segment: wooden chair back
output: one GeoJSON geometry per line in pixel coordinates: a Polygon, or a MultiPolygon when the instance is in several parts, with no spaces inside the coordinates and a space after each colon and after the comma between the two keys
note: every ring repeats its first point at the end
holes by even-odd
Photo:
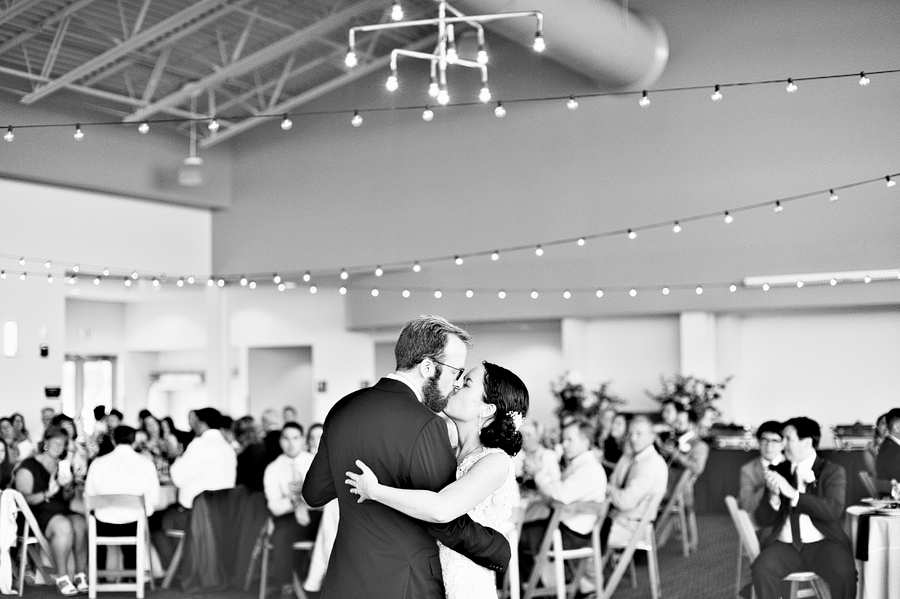
{"type": "Polygon", "coordinates": [[[148,576],[150,561],[150,537],[145,505],[144,495],[110,494],[111,495],[84,496],[85,513],[87,520],[89,558],[88,563],[89,599],[95,599],[97,591],[135,591],[137,599],[143,599],[145,582],[149,580],[152,589],[153,587],[152,575],[148,576]],[[114,508],[128,512],[136,524],[136,533],[132,536],[100,536],[97,531],[96,511],[107,508],[114,508]],[[126,570],[99,569],[97,561],[97,545],[113,546],[134,545],[136,552],[136,566],[134,571],[126,570]],[[135,576],[135,583],[99,583],[100,574],[108,576],[135,576]]]}
{"type": "Polygon", "coordinates": [[[42,576],[46,584],[53,584],[54,579],[53,567],[48,568],[47,563],[53,564],[52,553],[49,543],[41,531],[30,507],[21,492],[13,490],[7,490],[3,493],[12,493],[16,506],[24,520],[23,528],[17,536],[19,545],[19,581],[18,592],[19,596],[23,596],[27,559],[30,557],[35,568],[42,576]]]}
{"type": "MultiPolygon", "coordinates": [[[[650,538],[650,549],[655,552],[656,548],[655,538],[652,531],[653,522],[658,507],[655,502],[648,500],[637,526],[634,531],[631,540],[624,548],[612,572],[602,588],[602,592],[597,592],[597,599],[610,599],[615,592],[621,580],[632,561],[635,552],[639,546],[646,545],[646,538],[650,538]]],[[[602,558],[605,565],[612,557],[613,552],[618,548],[608,547],[606,554],[602,558]]]]}
{"type": "Polygon", "coordinates": [[[687,489],[693,486],[695,478],[691,470],[685,468],[680,475],[670,494],[664,501],[656,522],[656,529],[658,533],[657,543],[659,547],[664,547],[675,528],[677,523],[681,533],[683,549],[683,554],[686,558],[690,553],[690,546],[691,542],[688,529],[688,518],[685,509],[685,503],[684,499],[687,489]]]}
{"type": "Polygon", "coordinates": [[[858,474],[862,483],[870,497],[877,499],[881,497],[881,493],[879,493],[874,477],[868,472],[862,469],[858,474]]]}

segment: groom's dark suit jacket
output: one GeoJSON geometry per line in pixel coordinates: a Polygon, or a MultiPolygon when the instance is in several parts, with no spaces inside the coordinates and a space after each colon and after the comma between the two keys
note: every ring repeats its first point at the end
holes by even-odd
{"type": "Polygon", "coordinates": [[[337,497],[340,508],[340,521],[323,588],[323,598],[332,599],[412,599],[445,597],[436,539],[481,565],[497,571],[505,571],[510,557],[510,547],[501,533],[477,524],[466,515],[446,524],[428,524],[370,500],[360,504],[345,483],[347,471],[358,471],[354,460],[361,459],[373,470],[381,483],[392,487],[438,491],[455,480],[456,460],[450,445],[446,422],[418,401],[412,389],[401,381],[383,378],[373,387],[352,393],[338,402],[327,415],[319,449],[304,482],[303,495],[308,504],[316,508],[337,497]]]}

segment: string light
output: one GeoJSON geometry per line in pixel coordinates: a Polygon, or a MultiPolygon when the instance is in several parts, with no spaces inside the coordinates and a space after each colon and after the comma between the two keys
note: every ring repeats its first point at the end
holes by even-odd
{"type": "Polygon", "coordinates": [[[281,283],[277,285],[277,290],[283,292],[286,288],[285,284],[281,283]]]}
{"type": "Polygon", "coordinates": [[[601,289],[597,289],[595,293],[595,294],[598,299],[603,297],[604,293],[601,289]]]}
{"type": "Polygon", "coordinates": [[[764,283],[762,287],[763,291],[767,291],[770,289],[770,285],[768,283],[764,283]]]}
{"type": "MultiPolygon", "coordinates": [[[[159,279],[155,278],[153,278],[152,281],[152,285],[157,288],[160,286],[160,282],[159,279]]],[[[224,281],[221,283],[224,284],[224,281]]]]}
{"type": "Polygon", "coordinates": [[[275,273],[273,276],[273,282],[276,284],[278,284],[282,282],[282,278],[279,274],[275,273]]]}
{"type": "Polygon", "coordinates": [[[535,35],[533,46],[534,51],[540,53],[544,52],[546,48],[545,41],[540,30],[538,30],[535,35]]]}
{"type": "Polygon", "coordinates": [[[126,277],[124,279],[124,284],[126,288],[131,287],[132,283],[132,281],[130,278],[126,277]]]}
{"type": "Polygon", "coordinates": [[[292,120],[289,118],[288,114],[284,114],[280,126],[283,131],[288,131],[292,128],[293,124],[292,120]]]}
{"type": "Polygon", "coordinates": [[[255,281],[251,280],[248,284],[249,289],[254,289],[257,287],[257,283],[255,281]]]}
{"type": "Polygon", "coordinates": [[[563,298],[567,300],[570,299],[572,294],[571,293],[569,290],[565,290],[563,293],[563,298]]]}
{"type": "Polygon", "coordinates": [[[303,281],[305,282],[309,282],[311,279],[311,273],[308,271],[306,271],[303,276],[303,281]]]}
{"type": "Polygon", "coordinates": [[[568,109],[573,111],[578,109],[579,105],[579,103],[574,96],[575,95],[570,95],[569,99],[567,101],[566,105],[568,109]]]}
{"type": "Polygon", "coordinates": [[[456,255],[458,256],[455,256],[454,261],[456,265],[461,265],[464,263],[464,259],[460,256],[456,255]]]}
{"type": "Polygon", "coordinates": [[[467,289],[466,293],[465,294],[468,299],[470,299],[474,297],[474,291],[471,289],[467,289]]]}
{"type": "Polygon", "coordinates": [[[401,4],[398,2],[394,2],[391,9],[391,18],[394,22],[403,20],[404,15],[403,10],[401,4]]]}
{"type": "Polygon", "coordinates": [[[803,287],[804,285],[803,281],[802,280],[798,280],[796,284],[796,285],[798,289],[803,287]]]}
{"type": "Polygon", "coordinates": [[[386,82],[385,86],[387,90],[392,92],[395,91],[399,88],[399,84],[396,72],[393,72],[393,74],[389,76],[386,82]]]}
{"type": "Polygon", "coordinates": [[[580,237],[576,242],[578,246],[583,246],[586,244],[586,240],[584,237],[580,237]]]}
{"type": "Polygon", "coordinates": [[[785,209],[784,208],[780,201],[776,201],[773,210],[775,213],[779,213],[783,211],[785,209]]]}
{"type": "Polygon", "coordinates": [[[682,227],[679,223],[678,221],[675,221],[673,228],[673,232],[677,234],[681,232],[682,231],[682,227]]]}
{"type": "Polygon", "coordinates": [[[731,224],[734,220],[733,216],[727,211],[725,211],[724,222],[727,224],[731,224]]]}
{"type": "Polygon", "coordinates": [[[642,93],[642,97],[639,101],[639,105],[642,107],[646,107],[650,105],[650,100],[648,96],[648,94],[646,90],[645,89],[642,93]]]}
{"type": "Polygon", "coordinates": [[[347,287],[343,286],[341,286],[338,291],[340,295],[346,295],[347,293],[347,287]]]}
{"type": "Polygon", "coordinates": [[[342,269],[340,273],[340,278],[343,280],[347,280],[349,276],[348,272],[344,269],[342,269]]]}
{"type": "Polygon", "coordinates": [[[435,290],[434,294],[435,299],[440,299],[442,298],[442,294],[441,290],[435,290]]]}
{"type": "Polygon", "coordinates": [[[503,105],[502,102],[498,102],[497,106],[494,111],[494,113],[497,118],[502,118],[506,116],[506,110],[503,105]]]}
{"type": "Polygon", "coordinates": [[[248,280],[246,276],[242,275],[239,282],[240,286],[247,286],[248,282],[248,280]]]}
{"type": "Polygon", "coordinates": [[[109,276],[110,272],[110,271],[108,268],[104,268],[101,272],[104,277],[109,276]]]}
{"type": "Polygon", "coordinates": [[[315,285],[310,285],[309,288],[309,292],[312,294],[316,294],[318,290],[317,286],[315,285]]]}
{"type": "Polygon", "coordinates": [[[80,270],[80,266],[77,264],[75,264],[72,269],[72,270],[74,273],[78,273],[80,270]]]}
{"type": "Polygon", "coordinates": [[[501,300],[506,298],[507,296],[507,294],[505,290],[500,290],[498,293],[498,298],[501,299],[501,300]]]}
{"type": "Polygon", "coordinates": [[[219,122],[216,117],[213,117],[208,124],[208,130],[213,133],[217,132],[219,130],[220,126],[219,122]]]}
{"type": "Polygon", "coordinates": [[[790,77],[787,81],[786,91],[789,93],[793,93],[797,91],[797,86],[790,77]]]}
{"type": "Polygon", "coordinates": [[[184,286],[184,280],[183,278],[179,278],[176,283],[176,284],[179,288],[184,286]]]}
{"type": "Polygon", "coordinates": [[[440,88],[437,94],[437,100],[440,105],[444,106],[448,105],[450,101],[450,97],[449,92],[446,88],[440,88]]]}
{"type": "Polygon", "coordinates": [[[433,98],[437,98],[440,90],[439,86],[436,79],[432,78],[428,88],[428,95],[433,98]]]}
{"type": "Polygon", "coordinates": [[[829,189],[829,201],[833,202],[838,200],[839,196],[835,193],[833,189],[829,189]]]}
{"type": "Polygon", "coordinates": [[[26,280],[27,274],[26,272],[22,272],[19,277],[22,281],[26,280]]]}
{"type": "Polygon", "coordinates": [[[219,288],[223,288],[225,285],[225,280],[221,278],[219,278],[217,282],[217,284],[219,288]]]}
{"type": "Polygon", "coordinates": [[[663,287],[662,292],[663,295],[668,295],[670,292],[669,288],[667,287],[663,287]]]}
{"type": "Polygon", "coordinates": [[[494,251],[491,255],[491,259],[492,261],[496,261],[499,260],[500,256],[500,255],[498,251],[494,251]]]}
{"type": "Polygon", "coordinates": [[[636,239],[637,235],[637,233],[632,229],[628,229],[627,234],[628,238],[632,240],[636,239]]]}
{"type": "Polygon", "coordinates": [[[100,277],[95,277],[93,281],[94,285],[100,285],[101,280],[100,277]]]}
{"type": "Polygon", "coordinates": [[[148,122],[147,121],[143,121],[138,127],[138,129],[139,133],[143,135],[147,134],[150,130],[150,126],[148,122]]]}
{"type": "Polygon", "coordinates": [[[360,127],[363,122],[363,117],[360,115],[358,110],[355,110],[351,119],[351,125],[354,127],[360,127]]]}
{"type": "Polygon", "coordinates": [[[480,90],[479,95],[479,99],[482,103],[486,103],[490,101],[492,97],[492,94],[487,86],[483,86],[480,90]]]}
{"type": "Polygon", "coordinates": [[[26,261],[24,257],[21,257],[19,260],[19,264],[23,266],[25,265],[26,261]]]}
{"type": "Polygon", "coordinates": [[[697,295],[701,295],[703,293],[703,289],[701,286],[697,286],[695,291],[697,295]]]}
{"type": "Polygon", "coordinates": [[[413,272],[417,272],[417,273],[421,271],[421,266],[419,262],[415,262],[412,268],[413,272]]]}
{"type": "Polygon", "coordinates": [[[866,275],[863,280],[866,284],[870,283],[872,279],[871,278],[870,276],[866,275]]]}
{"type": "Polygon", "coordinates": [[[376,277],[380,277],[382,276],[384,272],[381,266],[377,266],[374,272],[374,273],[376,277]]]}
{"type": "Polygon", "coordinates": [[[629,295],[632,297],[636,297],[637,293],[637,291],[635,288],[631,288],[629,291],[629,295]]]}
{"type": "Polygon", "coordinates": [[[349,68],[355,67],[358,63],[357,56],[351,47],[348,51],[345,58],[345,65],[349,68]]]}
{"type": "Polygon", "coordinates": [[[15,136],[14,135],[12,126],[8,126],[6,133],[4,134],[4,138],[7,142],[11,142],[13,141],[15,136]]]}
{"type": "Polygon", "coordinates": [[[212,287],[214,284],[214,280],[213,278],[209,278],[207,281],[207,285],[208,287],[212,287]]]}
{"type": "Polygon", "coordinates": [[[480,45],[477,54],[476,61],[481,65],[487,65],[489,61],[489,58],[485,48],[483,45],[480,45]]]}
{"type": "Polygon", "coordinates": [[[889,187],[893,187],[896,185],[896,181],[894,181],[889,175],[887,176],[886,177],[886,186],[889,187]]]}
{"type": "Polygon", "coordinates": [[[54,279],[51,273],[47,277],[47,279],[48,283],[52,284],[54,280],[54,279]]]}
{"type": "Polygon", "coordinates": [[[870,81],[869,77],[866,76],[865,72],[861,72],[860,74],[859,85],[861,86],[865,86],[869,85],[870,81]]]}
{"type": "Polygon", "coordinates": [[[714,88],[714,92],[711,96],[712,101],[718,101],[722,100],[723,96],[720,89],[720,85],[716,84],[714,88]]]}
{"type": "Polygon", "coordinates": [[[137,280],[139,276],[137,272],[135,271],[134,270],[131,274],[131,278],[135,280],[137,280]]]}
{"type": "Polygon", "coordinates": [[[733,284],[732,283],[729,287],[729,291],[733,293],[736,292],[737,288],[737,286],[733,284]]]}
{"type": "Polygon", "coordinates": [[[409,298],[411,294],[409,290],[408,289],[404,289],[401,294],[403,298],[409,298]]]}
{"type": "Polygon", "coordinates": [[[538,291],[534,290],[532,290],[530,294],[530,297],[533,299],[538,299],[539,295],[538,291]]]}
{"type": "Polygon", "coordinates": [[[51,262],[49,260],[45,262],[44,266],[48,269],[50,269],[52,266],[51,262]]]}
{"type": "Polygon", "coordinates": [[[190,275],[187,279],[187,283],[190,285],[193,285],[195,281],[195,277],[191,276],[190,275]]]}
{"type": "Polygon", "coordinates": [[[543,248],[539,245],[538,245],[535,250],[535,255],[539,257],[542,256],[543,256],[544,252],[543,248]]]}
{"type": "Polygon", "coordinates": [[[5,280],[7,275],[5,270],[0,270],[0,279],[5,280]]]}
{"type": "Polygon", "coordinates": [[[835,278],[832,278],[830,281],[830,285],[832,286],[836,286],[838,282],[835,278]]]}
{"type": "Polygon", "coordinates": [[[434,116],[434,112],[430,107],[426,106],[425,109],[422,114],[422,119],[426,122],[430,122],[433,120],[434,116]]]}
{"type": "Polygon", "coordinates": [[[75,128],[74,139],[77,141],[81,141],[84,139],[85,135],[82,130],[80,124],[76,124],[75,128]]]}

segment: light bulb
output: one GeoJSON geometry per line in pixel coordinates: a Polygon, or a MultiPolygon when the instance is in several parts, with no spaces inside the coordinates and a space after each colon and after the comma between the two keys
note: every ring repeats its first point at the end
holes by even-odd
{"type": "Polygon", "coordinates": [[[440,89],[438,84],[436,81],[432,81],[429,85],[428,90],[428,95],[433,98],[435,98],[438,96],[440,89]]]}
{"type": "Polygon", "coordinates": [[[796,285],[798,289],[803,287],[804,285],[803,281],[798,280],[796,284],[796,285]]]}
{"type": "Polygon", "coordinates": [[[830,281],[830,285],[832,286],[836,286],[838,282],[835,278],[832,278],[830,281]]]}
{"type": "Polygon", "coordinates": [[[733,293],[736,292],[737,288],[737,286],[733,284],[732,283],[729,287],[729,291],[733,293]]]}
{"type": "Polygon", "coordinates": [[[776,201],[773,210],[775,213],[779,213],[783,211],[785,209],[784,208],[780,201],[776,201]]]}
{"type": "Polygon", "coordinates": [[[74,135],[74,139],[77,141],[81,141],[83,140],[85,136],[80,126],[80,124],[76,124],[75,132],[74,135]]]}
{"type": "Polygon", "coordinates": [[[583,246],[586,244],[586,240],[583,236],[582,238],[579,238],[576,243],[577,243],[578,246],[583,246]]]}
{"type": "Polygon", "coordinates": [[[20,257],[19,262],[20,265],[24,266],[26,261],[24,257],[20,257]]]}
{"type": "Polygon", "coordinates": [[[595,294],[597,298],[602,298],[604,294],[602,290],[598,288],[595,294]]]}
{"type": "Polygon", "coordinates": [[[543,255],[544,253],[544,251],[540,245],[538,245],[535,250],[535,255],[539,257],[543,255]]]}
{"type": "Polygon", "coordinates": [[[502,104],[502,102],[498,102],[497,106],[494,111],[496,117],[501,118],[505,117],[506,115],[506,110],[502,104]]]}
{"type": "Polygon", "coordinates": [[[535,34],[534,44],[533,42],[533,48],[535,52],[542,53],[546,48],[545,41],[540,31],[535,34]]]}
{"type": "Polygon", "coordinates": [[[641,99],[639,101],[639,105],[642,107],[646,107],[650,105],[650,99],[649,99],[647,91],[643,91],[641,99]]]}
{"type": "Polygon", "coordinates": [[[104,277],[108,277],[109,275],[109,270],[108,268],[104,268],[101,272],[102,272],[104,277]]]}
{"type": "Polygon", "coordinates": [[[191,276],[190,275],[187,279],[187,283],[190,285],[193,285],[195,281],[195,277],[191,276]]]}
{"type": "Polygon", "coordinates": [[[6,280],[6,274],[5,270],[0,270],[0,279],[6,280]]]}
{"type": "Polygon", "coordinates": [[[397,76],[392,74],[388,78],[386,82],[386,89],[391,92],[396,91],[399,87],[397,76]]]}
{"type": "Polygon", "coordinates": [[[346,295],[347,293],[347,287],[343,286],[342,285],[339,289],[339,294],[342,295],[346,295]]]}
{"type": "Polygon", "coordinates": [[[868,76],[863,72],[860,73],[859,85],[862,86],[867,86],[870,82],[870,80],[868,76]]]}
{"type": "Polygon", "coordinates": [[[284,114],[280,125],[282,130],[287,131],[291,129],[293,125],[292,121],[287,114],[284,114]]]}
{"type": "Polygon", "coordinates": [[[835,193],[833,189],[829,189],[829,201],[833,202],[838,200],[839,196],[835,193]]]}
{"type": "Polygon", "coordinates": [[[436,299],[440,299],[442,297],[442,293],[441,290],[435,290],[434,294],[433,294],[436,299]]]}
{"type": "Polygon", "coordinates": [[[355,67],[358,63],[357,57],[355,52],[351,48],[347,54],[345,58],[345,65],[349,68],[355,67]]]}
{"type": "Polygon", "coordinates": [[[23,281],[26,279],[27,275],[27,273],[26,272],[22,272],[20,275],[19,279],[23,281]]]}
{"type": "Polygon", "coordinates": [[[498,293],[498,298],[502,300],[503,299],[505,299],[507,295],[505,291],[504,290],[500,290],[498,293]]]}
{"type": "Polygon", "coordinates": [[[767,291],[770,289],[770,285],[768,283],[764,283],[762,287],[763,291],[767,291]]]}
{"type": "Polygon", "coordinates": [[[662,294],[664,295],[668,295],[670,292],[669,288],[668,287],[664,287],[662,290],[662,294]]]}
{"type": "Polygon", "coordinates": [[[892,180],[892,179],[889,175],[887,176],[886,177],[886,186],[889,187],[893,187],[896,185],[896,181],[892,180]]]}
{"type": "Polygon", "coordinates": [[[634,298],[637,294],[637,290],[635,288],[631,288],[629,291],[629,295],[634,298]]]}
{"type": "Polygon", "coordinates": [[[179,287],[183,287],[184,285],[184,280],[183,278],[179,278],[176,283],[177,286],[179,287]]]}
{"type": "Polygon", "coordinates": [[[283,292],[286,288],[285,284],[281,283],[277,285],[277,290],[283,292]]]}
{"type": "Polygon", "coordinates": [[[477,53],[477,59],[476,59],[479,64],[484,65],[488,64],[488,59],[489,61],[488,55],[484,47],[480,47],[477,53]]]}
{"type": "Polygon", "coordinates": [[[125,288],[126,287],[131,287],[132,283],[131,279],[130,279],[126,277],[124,281],[125,288]]]}
{"type": "Polygon", "coordinates": [[[797,86],[790,77],[787,81],[786,91],[789,93],[793,93],[797,91],[797,86]]]}
{"type": "Polygon", "coordinates": [[[418,263],[420,262],[415,262],[412,268],[413,271],[416,272],[420,272],[421,270],[421,265],[418,263]]]}
{"type": "Polygon", "coordinates": [[[309,290],[310,293],[312,294],[316,294],[318,290],[316,285],[310,285],[309,290]]]}
{"type": "Polygon", "coordinates": [[[699,295],[703,293],[703,288],[700,286],[698,286],[695,291],[696,291],[696,294],[699,295]]]}
{"type": "Polygon", "coordinates": [[[483,86],[480,90],[479,95],[479,100],[484,103],[490,102],[492,96],[490,91],[487,86],[483,86]]]}
{"type": "Polygon", "coordinates": [[[391,13],[391,19],[394,21],[400,21],[403,19],[404,15],[402,7],[399,2],[395,2],[392,6],[391,13]]]}
{"type": "Polygon", "coordinates": [[[67,284],[72,285],[76,284],[77,282],[77,277],[73,276],[71,276],[66,280],[67,284]]]}
{"type": "Polygon", "coordinates": [[[679,233],[682,231],[682,227],[679,223],[678,221],[675,221],[673,228],[673,232],[675,233],[679,233]]]}
{"type": "Polygon", "coordinates": [[[426,107],[422,114],[422,119],[426,122],[430,122],[433,120],[434,116],[434,112],[430,107],[426,107]]]}
{"type": "Polygon", "coordinates": [[[458,63],[459,57],[455,45],[451,44],[448,48],[446,54],[446,60],[448,64],[452,65],[458,63]]]}
{"type": "Polygon", "coordinates": [[[54,280],[52,274],[49,274],[47,278],[48,283],[52,284],[54,280]]]}
{"type": "Polygon", "coordinates": [[[217,280],[217,286],[221,288],[225,286],[225,280],[221,278],[217,280]]]}
{"type": "Polygon", "coordinates": [[[303,277],[303,281],[305,282],[309,282],[311,279],[311,273],[308,271],[304,273],[303,277]]]}
{"type": "Polygon", "coordinates": [[[870,276],[866,275],[863,280],[866,284],[870,283],[872,279],[871,278],[870,276]]]}
{"type": "Polygon", "coordinates": [[[250,281],[248,284],[249,289],[254,289],[257,287],[257,283],[254,281],[250,281]]]}
{"type": "Polygon", "coordinates": [[[471,299],[472,298],[474,297],[474,291],[470,289],[468,289],[465,294],[467,298],[471,299]]]}
{"type": "Polygon", "coordinates": [[[13,141],[15,136],[14,135],[12,126],[8,126],[7,132],[4,134],[4,138],[7,142],[11,142],[13,141]]]}
{"type": "Polygon", "coordinates": [[[494,251],[491,255],[491,259],[494,261],[500,260],[499,259],[500,256],[498,251],[494,251]]]}
{"type": "Polygon", "coordinates": [[[52,266],[52,264],[49,260],[45,262],[44,266],[48,269],[50,269],[52,266]]]}
{"type": "Polygon", "coordinates": [[[382,267],[378,266],[377,266],[374,272],[375,276],[379,277],[382,276],[384,271],[383,271],[382,267]]]}
{"type": "Polygon", "coordinates": [[[101,280],[100,277],[95,277],[93,281],[94,284],[96,285],[100,285],[101,280]]]}
{"type": "Polygon", "coordinates": [[[579,103],[578,102],[574,96],[570,96],[566,104],[567,108],[571,110],[575,110],[579,107],[579,103]]]}
{"type": "Polygon", "coordinates": [[[633,240],[637,237],[637,233],[633,230],[629,228],[627,234],[629,239],[633,240]]]}
{"type": "Polygon", "coordinates": [[[447,105],[450,100],[449,92],[445,88],[441,88],[437,94],[437,100],[440,105],[447,105]]]}
{"type": "Polygon", "coordinates": [[[273,282],[276,284],[278,284],[282,282],[282,277],[276,273],[276,274],[273,275],[273,282]]]}
{"type": "Polygon", "coordinates": [[[72,270],[74,273],[78,273],[80,270],[80,266],[77,264],[75,264],[72,269],[72,270]]]}
{"type": "Polygon", "coordinates": [[[402,292],[402,297],[407,298],[411,297],[409,296],[411,295],[409,290],[408,289],[404,289],[402,292]]]}
{"type": "Polygon", "coordinates": [[[538,299],[539,295],[538,291],[534,290],[533,290],[530,295],[531,298],[534,299],[538,299]]]}
{"type": "Polygon", "coordinates": [[[458,265],[462,265],[464,262],[463,258],[459,256],[456,256],[455,259],[455,264],[458,265]]]}
{"type": "Polygon", "coordinates": [[[342,269],[340,273],[340,278],[343,280],[347,280],[349,276],[348,272],[346,270],[342,269]]]}
{"type": "Polygon", "coordinates": [[[240,279],[239,284],[242,286],[247,286],[248,282],[248,279],[244,276],[242,275],[240,279]]]}
{"type": "Polygon", "coordinates": [[[569,299],[571,298],[571,293],[569,290],[565,290],[563,294],[563,298],[568,300],[569,299]]]}
{"type": "Polygon", "coordinates": [[[144,121],[138,126],[138,130],[141,135],[146,134],[150,131],[150,126],[148,122],[144,121]]]}
{"type": "Polygon", "coordinates": [[[206,283],[208,287],[212,287],[214,284],[214,280],[213,278],[209,278],[206,283]]]}
{"type": "Polygon", "coordinates": [[[726,210],[724,217],[724,222],[727,224],[731,224],[734,220],[733,216],[727,211],[726,210]]]}
{"type": "Polygon", "coordinates": [[[720,85],[716,84],[713,93],[710,98],[714,101],[720,101],[723,97],[723,96],[720,90],[720,85]]]}
{"type": "Polygon", "coordinates": [[[352,116],[351,121],[352,126],[357,127],[361,126],[363,122],[363,117],[359,114],[358,110],[354,110],[353,118],[352,116]]]}
{"type": "Polygon", "coordinates": [[[220,126],[219,122],[218,122],[217,118],[213,117],[210,121],[207,127],[209,131],[214,133],[218,131],[220,126]]]}
{"type": "Polygon", "coordinates": [[[152,279],[152,284],[153,286],[158,288],[160,286],[160,282],[159,279],[155,278],[152,279]]]}

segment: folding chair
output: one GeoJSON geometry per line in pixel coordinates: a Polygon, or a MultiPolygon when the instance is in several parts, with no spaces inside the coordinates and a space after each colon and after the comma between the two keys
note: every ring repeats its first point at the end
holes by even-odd
{"type": "Polygon", "coordinates": [[[8,490],[3,493],[12,493],[17,507],[24,518],[24,525],[18,537],[19,552],[18,595],[22,596],[24,592],[25,575],[28,558],[30,558],[36,572],[40,573],[46,584],[54,584],[55,576],[47,567],[44,557],[52,564],[52,553],[48,542],[42,533],[32,512],[24,497],[19,491],[8,490]]]}
{"type": "Polygon", "coordinates": [[[557,599],[563,599],[568,596],[573,598],[579,587],[579,582],[585,573],[587,560],[592,558],[595,583],[598,589],[603,587],[603,574],[602,570],[603,558],[600,545],[600,531],[609,509],[609,501],[601,503],[591,502],[582,502],[566,505],[556,502],[552,503],[553,511],[538,552],[526,589],[524,599],[536,597],[556,595],[557,599]],[[564,549],[562,545],[562,536],[558,527],[564,517],[577,514],[590,514],[598,517],[591,533],[591,544],[585,548],[564,549]],[[551,559],[554,563],[555,577],[555,587],[537,587],[545,564],[551,559]],[[564,562],[569,560],[581,560],[571,582],[566,585],[565,578],[564,562]]]}
{"type": "Polygon", "coordinates": [[[682,552],[684,557],[689,557],[691,551],[696,551],[697,545],[696,519],[692,505],[689,509],[685,504],[685,495],[693,486],[695,478],[691,470],[686,469],[680,475],[671,493],[663,505],[656,523],[658,548],[664,547],[676,526],[679,530],[682,542],[682,552]]]}
{"type": "MultiPolygon", "coordinates": [[[[270,541],[274,528],[274,520],[270,517],[266,522],[261,533],[261,565],[259,595],[259,599],[265,599],[268,592],[267,588],[268,578],[269,553],[273,548],[270,541]]],[[[303,588],[303,582],[294,570],[292,578],[292,584],[294,593],[297,599],[307,599],[307,595],[303,588]]],[[[292,544],[293,551],[305,551],[312,553],[315,545],[314,541],[297,541],[292,544]]]]}
{"type": "Polygon", "coordinates": [[[864,470],[860,470],[858,475],[870,497],[877,499],[881,497],[882,493],[878,491],[876,480],[874,478],[870,473],[864,470]]]}
{"type": "Polygon", "coordinates": [[[648,500],[637,526],[629,542],[623,546],[610,543],[606,553],[603,557],[603,567],[612,562],[616,562],[614,568],[601,592],[597,592],[597,599],[610,599],[615,592],[627,568],[631,568],[634,583],[633,557],[636,550],[648,551],[648,565],[651,587],[651,596],[655,599],[659,599],[660,593],[660,580],[658,567],[657,548],[655,536],[653,529],[653,520],[658,508],[654,501],[648,500]],[[615,555],[620,550],[622,554],[615,555]]]}
{"type": "Polygon", "coordinates": [[[98,591],[135,591],[138,599],[144,599],[144,586],[148,579],[152,590],[155,588],[150,568],[150,546],[149,531],[143,495],[132,495],[117,494],[113,495],[84,496],[85,513],[87,517],[89,558],[88,572],[89,582],[89,599],[95,599],[98,591]],[[136,524],[136,533],[132,536],[98,536],[96,510],[104,508],[116,508],[130,512],[136,524]],[[124,570],[98,569],[97,556],[97,545],[114,546],[134,545],[136,552],[136,570],[124,570]],[[135,576],[135,583],[114,582],[110,583],[98,583],[98,575],[113,576],[135,576]]]}
{"type": "Polygon", "coordinates": [[[179,539],[170,563],[164,575],[161,587],[163,589],[169,589],[180,566],[184,551],[184,545],[186,541],[186,530],[166,529],[164,532],[165,535],[172,538],[179,539]]]}

